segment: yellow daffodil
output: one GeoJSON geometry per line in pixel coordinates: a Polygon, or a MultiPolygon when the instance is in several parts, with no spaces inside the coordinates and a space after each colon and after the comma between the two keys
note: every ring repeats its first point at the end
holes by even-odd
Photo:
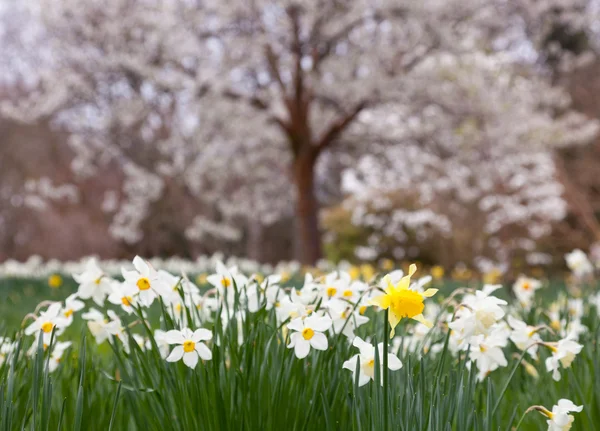
{"type": "Polygon", "coordinates": [[[383,259],[381,262],[381,268],[386,271],[392,271],[394,268],[394,261],[390,259],[383,259]]]}
{"type": "Polygon", "coordinates": [[[394,286],[388,277],[384,294],[372,299],[371,302],[383,309],[389,309],[388,317],[391,328],[390,338],[394,338],[395,328],[402,318],[410,318],[422,323],[428,327],[432,326],[431,322],[427,321],[424,317],[422,313],[424,309],[424,298],[431,297],[437,293],[438,289],[427,289],[422,293],[416,290],[412,290],[410,287],[411,276],[416,272],[416,265],[410,264],[408,275],[405,276],[394,286]]]}
{"type": "Polygon", "coordinates": [[[352,280],[356,280],[360,278],[361,274],[361,271],[359,267],[355,266],[351,266],[348,271],[352,280]]]}
{"type": "Polygon", "coordinates": [[[363,278],[363,280],[368,281],[370,281],[375,275],[375,269],[372,265],[368,264],[364,264],[360,266],[360,268],[363,278]]]}
{"type": "Polygon", "coordinates": [[[444,269],[442,266],[438,265],[431,267],[431,273],[432,277],[436,280],[439,280],[443,278],[444,276],[444,269]]]}
{"type": "Polygon", "coordinates": [[[196,283],[199,285],[203,285],[207,284],[207,275],[206,273],[202,273],[196,276],[196,283]]]}
{"type": "Polygon", "coordinates": [[[61,287],[63,283],[63,281],[62,277],[58,274],[54,274],[50,276],[48,280],[48,285],[52,288],[56,288],[54,289],[61,287]]]}
{"type": "Polygon", "coordinates": [[[485,284],[497,284],[501,277],[502,273],[498,268],[492,268],[492,269],[486,272],[483,276],[483,280],[485,284]]]}

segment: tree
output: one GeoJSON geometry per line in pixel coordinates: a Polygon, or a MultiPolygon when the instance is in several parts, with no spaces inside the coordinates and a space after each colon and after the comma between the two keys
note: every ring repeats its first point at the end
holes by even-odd
{"type": "MultiPolygon", "coordinates": [[[[127,177],[143,175],[157,184],[149,191],[140,195],[129,213],[117,212],[113,232],[131,243],[141,239],[138,227],[147,211],[148,202],[160,200],[160,182],[156,160],[168,159],[169,169],[179,171],[186,186],[196,198],[210,190],[212,197],[227,190],[237,190],[240,182],[233,179],[239,175],[244,186],[269,185],[281,194],[294,193],[299,258],[309,264],[321,256],[318,216],[319,202],[315,195],[315,167],[324,153],[343,141],[349,146],[347,131],[365,109],[403,96],[403,79],[432,50],[462,49],[449,38],[453,26],[469,19],[482,4],[459,2],[452,5],[357,1],[277,2],[182,2],[174,0],[140,4],[131,0],[113,0],[101,6],[94,2],[41,2],[41,15],[49,42],[37,50],[49,52],[55,61],[41,78],[32,98],[11,112],[14,117],[32,119],[47,116],[57,119],[73,134],[72,144],[81,155],[75,164],[86,171],[99,154],[123,165],[127,177]],[[261,156],[251,156],[254,161],[272,160],[278,166],[268,175],[260,172],[249,181],[248,172],[260,171],[264,166],[246,165],[222,179],[206,173],[206,154],[244,154],[260,150],[261,156]],[[226,115],[231,110],[239,114],[232,123],[226,115]],[[193,115],[197,120],[185,131],[193,115]],[[226,136],[231,148],[223,149],[226,136]]],[[[253,215],[267,205],[245,198],[243,203],[215,203],[225,219],[253,215]]],[[[270,218],[289,209],[269,199],[270,218]]],[[[193,225],[206,225],[201,216],[193,225]]]]}
{"type": "MultiPolygon", "coordinates": [[[[422,74],[431,62],[471,52],[511,51],[516,41],[501,49],[498,40],[510,33],[506,27],[515,27],[516,10],[504,4],[479,0],[428,1],[424,2],[385,0],[250,1],[112,0],[100,4],[94,0],[39,1],[37,26],[41,21],[42,43],[21,47],[37,59],[46,59],[27,98],[19,97],[2,107],[3,114],[22,121],[51,120],[71,133],[70,146],[77,153],[72,167],[81,178],[103,174],[108,166],[116,166],[122,176],[119,190],[107,190],[104,197],[106,212],[112,217],[111,234],[136,247],[144,240],[144,230],[163,230],[193,251],[193,244],[211,239],[227,242],[240,238],[246,230],[256,236],[255,219],[266,225],[293,214],[296,220],[297,256],[305,263],[313,263],[322,255],[317,188],[326,160],[348,166],[366,153],[384,153],[407,142],[389,138],[389,132],[410,124],[416,113],[446,97],[448,81],[436,73],[422,74]],[[183,205],[175,224],[172,208],[183,205]],[[387,121],[372,121],[375,116],[387,121]]],[[[434,126],[440,140],[469,107],[456,100],[434,126]]]]}
{"type": "Polygon", "coordinates": [[[449,265],[460,259],[470,263],[486,260],[508,265],[515,256],[528,257],[530,263],[539,262],[538,242],[550,234],[554,225],[565,217],[567,209],[563,187],[557,175],[552,153],[557,149],[584,145],[596,138],[599,128],[598,122],[570,110],[568,94],[558,88],[552,88],[545,79],[529,74],[504,54],[478,54],[432,56],[418,68],[420,76],[430,81],[446,81],[444,94],[421,88],[411,96],[411,104],[393,109],[411,120],[406,124],[386,119],[384,111],[375,114],[369,120],[398,124],[388,139],[403,143],[397,147],[385,149],[382,154],[365,156],[354,168],[346,171],[345,188],[352,196],[347,203],[354,223],[367,228],[372,232],[368,242],[376,255],[392,255],[398,258],[427,254],[449,265]],[[400,207],[394,200],[399,194],[408,203],[400,207]]]}

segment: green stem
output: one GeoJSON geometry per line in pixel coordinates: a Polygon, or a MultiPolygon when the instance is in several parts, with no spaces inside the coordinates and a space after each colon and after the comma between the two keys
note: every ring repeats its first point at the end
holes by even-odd
{"type": "Polygon", "coordinates": [[[389,340],[388,323],[388,318],[389,310],[386,308],[385,313],[384,329],[383,344],[383,400],[384,427],[384,431],[389,431],[389,419],[388,410],[389,406],[388,399],[389,392],[388,387],[388,344],[389,340]]]}
{"type": "Polygon", "coordinates": [[[516,371],[523,359],[529,348],[536,344],[532,344],[532,345],[523,350],[523,351],[517,362],[515,364],[505,384],[502,389],[498,398],[492,410],[492,417],[498,408],[505,393],[516,371]]]}
{"type": "Polygon", "coordinates": [[[524,419],[529,411],[529,409],[524,412],[516,426],[513,430],[514,431],[518,431],[524,419]]]}

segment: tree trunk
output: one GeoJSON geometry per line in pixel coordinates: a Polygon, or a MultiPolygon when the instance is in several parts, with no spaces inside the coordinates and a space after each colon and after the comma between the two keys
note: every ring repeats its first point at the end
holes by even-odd
{"type": "Polygon", "coordinates": [[[263,262],[264,258],[263,253],[264,248],[263,239],[263,227],[259,221],[255,220],[249,220],[247,229],[246,248],[246,254],[249,258],[258,262],[263,262]]]}
{"type": "Polygon", "coordinates": [[[314,169],[317,155],[315,151],[311,151],[303,154],[299,154],[294,162],[294,178],[297,194],[295,229],[295,237],[296,257],[302,264],[313,265],[322,257],[321,244],[321,235],[318,218],[319,208],[314,189],[314,169]]]}

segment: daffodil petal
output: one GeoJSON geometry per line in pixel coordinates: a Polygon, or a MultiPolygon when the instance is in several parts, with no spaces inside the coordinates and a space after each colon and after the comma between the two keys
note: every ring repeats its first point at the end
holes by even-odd
{"type": "Polygon", "coordinates": [[[425,290],[423,294],[423,296],[428,298],[434,296],[438,291],[438,289],[430,288],[426,290],[425,290]]]}
{"type": "Polygon", "coordinates": [[[395,328],[400,321],[402,319],[390,310],[388,317],[388,321],[389,321],[391,327],[391,331],[390,338],[394,338],[393,337],[395,333],[395,328]]]}
{"type": "Polygon", "coordinates": [[[421,323],[427,327],[430,328],[433,326],[432,322],[429,321],[425,319],[425,317],[421,314],[418,315],[411,318],[421,323]]]}
{"type": "Polygon", "coordinates": [[[368,302],[373,305],[377,305],[383,309],[387,309],[390,305],[390,299],[388,295],[383,294],[381,295],[373,298],[368,302]]]}
{"type": "Polygon", "coordinates": [[[409,267],[409,272],[408,276],[411,277],[416,272],[417,268],[415,264],[411,264],[409,267]]]}

